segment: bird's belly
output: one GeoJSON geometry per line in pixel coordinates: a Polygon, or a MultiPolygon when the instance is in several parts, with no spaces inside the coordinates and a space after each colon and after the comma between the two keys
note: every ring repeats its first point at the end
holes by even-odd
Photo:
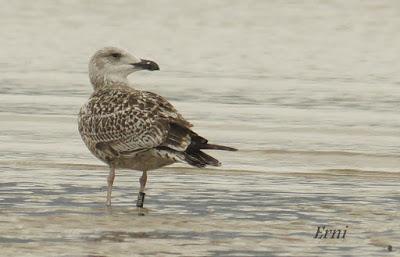
{"type": "MultiPolygon", "coordinates": [[[[155,150],[150,150],[143,152],[131,157],[124,157],[122,156],[113,160],[117,168],[129,169],[141,171],[145,171],[157,169],[161,167],[175,163],[177,161],[170,158],[157,154],[155,150]]],[[[83,136],[83,140],[92,154],[100,160],[108,164],[109,164],[112,159],[106,153],[101,150],[96,148],[94,144],[89,140],[83,136]]]]}
{"type": "Polygon", "coordinates": [[[152,150],[150,150],[145,152],[139,153],[136,156],[132,157],[122,157],[116,160],[116,164],[117,168],[132,169],[134,170],[145,171],[157,169],[161,167],[175,163],[177,161],[170,159],[161,157],[158,155],[154,154],[152,150]]]}

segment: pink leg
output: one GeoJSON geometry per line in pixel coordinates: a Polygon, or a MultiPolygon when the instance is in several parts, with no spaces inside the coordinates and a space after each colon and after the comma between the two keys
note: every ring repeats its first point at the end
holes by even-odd
{"type": "Polygon", "coordinates": [[[143,171],[143,173],[139,180],[140,184],[140,188],[138,197],[136,206],[141,208],[143,207],[145,194],[144,192],[147,180],[147,171],[143,171]]]}
{"type": "Polygon", "coordinates": [[[115,169],[114,165],[110,165],[110,171],[107,180],[108,184],[107,193],[106,205],[109,206],[111,206],[111,196],[112,188],[115,176],[115,169]]]}

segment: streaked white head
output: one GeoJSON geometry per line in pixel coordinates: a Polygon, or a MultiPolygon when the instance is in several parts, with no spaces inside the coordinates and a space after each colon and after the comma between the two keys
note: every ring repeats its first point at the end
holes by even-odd
{"type": "Polygon", "coordinates": [[[89,63],[89,74],[90,80],[95,90],[103,86],[121,83],[128,83],[127,76],[132,73],[139,70],[159,70],[159,66],[155,62],[138,58],[127,52],[121,49],[114,47],[105,47],[105,48],[98,50],[92,57],[89,63]]]}

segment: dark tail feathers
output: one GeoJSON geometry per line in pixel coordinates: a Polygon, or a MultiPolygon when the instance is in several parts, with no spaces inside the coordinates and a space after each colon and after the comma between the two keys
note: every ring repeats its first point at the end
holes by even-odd
{"type": "Polygon", "coordinates": [[[199,144],[197,145],[197,149],[193,147],[184,152],[185,154],[185,161],[189,164],[193,166],[200,167],[204,167],[207,165],[219,167],[221,164],[218,160],[207,154],[201,151],[201,150],[206,149],[215,150],[236,151],[237,151],[237,149],[225,146],[220,145],[210,144],[205,143],[203,144],[199,144]]]}
{"type": "Polygon", "coordinates": [[[221,163],[216,159],[205,153],[201,151],[195,151],[197,152],[185,153],[185,161],[189,164],[193,166],[201,168],[206,166],[207,165],[215,166],[217,167],[221,166],[221,163]]]}

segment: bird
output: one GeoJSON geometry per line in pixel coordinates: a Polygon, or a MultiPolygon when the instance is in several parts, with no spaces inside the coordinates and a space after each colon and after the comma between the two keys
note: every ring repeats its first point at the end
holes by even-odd
{"type": "Polygon", "coordinates": [[[127,78],[130,74],[142,70],[155,71],[159,70],[159,65],[153,61],[139,58],[125,50],[115,47],[105,47],[95,52],[89,62],[89,76],[93,91],[87,102],[81,106],[78,116],[78,130],[83,141],[92,154],[107,165],[109,169],[107,180],[107,188],[106,205],[111,207],[111,197],[116,169],[124,169],[140,171],[142,174],[139,180],[140,188],[136,203],[136,207],[143,208],[148,171],[153,170],[178,162],[185,163],[195,167],[202,168],[208,166],[218,166],[222,163],[202,150],[215,150],[236,151],[237,149],[226,146],[208,143],[207,139],[193,131],[193,125],[182,116],[170,102],[163,97],[155,93],[135,89],[133,84],[127,78]]]}

